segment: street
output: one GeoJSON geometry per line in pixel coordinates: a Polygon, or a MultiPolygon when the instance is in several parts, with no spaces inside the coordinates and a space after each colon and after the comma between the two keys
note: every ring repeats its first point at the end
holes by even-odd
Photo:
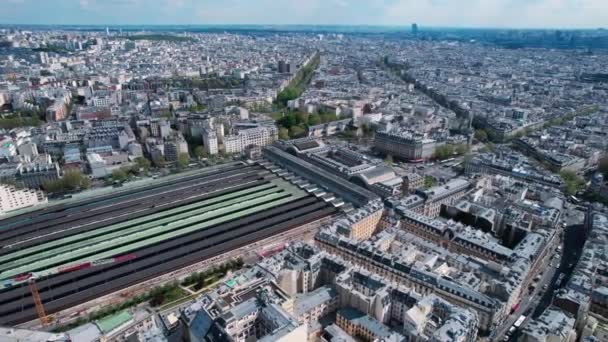
{"type": "Polygon", "coordinates": [[[567,284],[576,265],[581,255],[587,233],[585,233],[588,228],[588,214],[583,225],[575,225],[569,226],[564,230],[563,249],[563,254],[561,262],[558,269],[553,278],[548,289],[542,298],[533,315],[535,318],[539,317],[546,308],[550,306],[552,301],[554,292],[567,284]],[[556,286],[557,279],[562,272],[564,276],[559,286],[556,286]]]}
{"type": "MultiPolygon", "coordinates": [[[[584,224],[572,224],[567,226],[564,230],[564,237],[562,241],[562,255],[561,259],[554,258],[550,259],[547,270],[537,284],[532,296],[525,295],[522,299],[520,306],[516,312],[508,317],[507,322],[500,327],[500,331],[493,340],[496,341],[502,341],[507,331],[524,312],[527,317],[518,330],[508,341],[517,341],[519,332],[532,319],[536,319],[551,305],[553,298],[555,292],[567,283],[581,255],[584,244],[589,223],[589,213],[587,213],[584,224]],[[564,275],[559,285],[556,284],[561,273],[564,275]],[[541,289],[547,284],[547,290],[541,289]]],[[[576,217],[566,217],[566,222],[576,222],[576,217]]],[[[557,251],[551,255],[557,255],[557,251]]]]}
{"type": "MultiPolygon", "coordinates": [[[[505,323],[498,328],[498,333],[491,339],[494,341],[503,341],[506,334],[518,318],[522,315],[527,315],[526,319],[522,325],[523,326],[531,319],[529,314],[538,303],[539,296],[544,292],[543,288],[545,285],[549,286],[556,274],[556,269],[555,265],[559,264],[559,260],[555,258],[549,258],[547,267],[540,268],[546,270],[542,274],[538,282],[534,283],[536,287],[532,293],[528,293],[527,289],[522,290],[525,294],[523,295],[517,310],[505,319],[505,323]]],[[[514,334],[509,341],[516,341],[515,336],[518,334],[514,334]]],[[[550,255],[556,255],[556,253],[550,253],[550,255]]]]}

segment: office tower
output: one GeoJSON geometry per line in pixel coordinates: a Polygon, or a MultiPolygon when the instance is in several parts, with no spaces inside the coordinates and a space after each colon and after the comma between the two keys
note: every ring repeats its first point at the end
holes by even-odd
{"type": "Polygon", "coordinates": [[[287,72],[287,66],[285,61],[284,60],[280,60],[278,63],[278,71],[279,73],[283,73],[287,72]]]}

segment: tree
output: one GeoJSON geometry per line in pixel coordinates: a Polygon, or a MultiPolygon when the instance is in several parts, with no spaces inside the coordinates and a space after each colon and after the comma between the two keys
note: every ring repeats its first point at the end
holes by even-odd
{"type": "Polygon", "coordinates": [[[137,157],[135,160],[135,165],[137,168],[137,172],[139,173],[141,169],[144,173],[146,172],[150,169],[151,165],[151,162],[147,159],[143,157],[137,157]]]}
{"type": "Polygon", "coordinates": [[[112,172],[112,179],[114,179],[116,181],[122,182],[126,180],[128,175],[127,174],[123,169],[117,169],[112,172]]]}
{"type": "Polygon", "coordinates": [[[488,141],[488,134],[485,130],[481,129],[477,129],[476,131],[475,129],[475,135],[473,135],[474,138],[480,141],[484,142],[488,141]]]}
{"type": "Polygon", "coordinates": [[[486,131],[487,135],[487,140],[490,141],[496,141],[497,139],[496,133],[492,130],[488,130],[490,131],[486,131]]]}
{"type": "Polygon", "coordinates": [[[564,170],[560,172],[560,176],[564,182],[566,187],[565,190],[567,194],[572,195],[576,194],[579,191],[584,190],[586,184],[585,180],[577,175],[576,172],[569,170],[564,170]]]}
{"type": "Polygon", "coordinates": [[[294,113],[290,112],[283,116],[279,122],[281,126],[282,126],[289,129],[293,126],[295,126],[297,122],[296,119],[296,117],[294,113]]]}
{"type": "Polygon", "coordinates": [[[426,189],[434,187],[437,183],[434,177],[430,176],[425,176],[424,179],[424,186],[426,189]]]}
{"type": "Polygon", "coordinates": [[[322,122],[325,123],[333,122],[338,120],[337,115],[334,113],[321,113],[320,116],[322,122]]]}
{"type": "Polygon", "coordinates": [[[65,173],[63,177],[63,185],[65,189],[70,190],[82,189],[86,188],[89,183],[83,179],[87,178],[81,174],[80,170],[70,170],[65,173]]]}
{"type": "Polygon", "coordinates": [[[309,116],[308,120],[308,124],[312,126],[317,125],[321,123],[321,117],[317,114],[313,114],[309,116]]]}
{"type": "Polygon", "coordinates": [[[466,144],[460,144],[456,146],[455,151],[458,155],[463,155],[469,152],[469,146],[466,144]]]}
{"type": "Polygon", "coordinates": [[[160,156],[154,160],[154,164],[158,167],[161,168],[165,167],[166,163],[164,156],[160,156]]]}
{"type": "Polygon", "coordinates": [[[197,281],[195,285],[195,289],[198,290],[199,290],[205,287],[206,283],[206,278],[202,277],[200,277],[197,281]]]}
{"type": "Polygon", "coordinates": [[[288,101],[296,99],[299,96],[298,91],[295,87],[288,86],[282,91],[278,94],[276,102],[283,107],[286,106],[288,101]]]}
{"type": "Polygon", "coordinates": [[[202,159],[207,158],[207,153],[203,146],[199,146],[201,145],[195,147],[193,152],[195,156],[199,159],[202,159]]]}
{"type": "Polygon", "coordinates": [[[278,135],[279,139],[284,140],[289,140],[289,130],[286,128],[284,127],[280,127],[279,130],[278,135]]]}
{"type": "Polygon", "coordinates": [[[42,188],[47,192],[51,193],[55,193],[61,191],[62,185],[62,184],[61,180],[56,180],[54,181],[47,181],[42,184],[42,188]]]}
{"type": "Polygon", "coordinates": [[[81,174],[80,170],[69,170],[64,173],[63,178],[53,181],[45,182],[42,186],[44,190],[51,193],[81,190],[89,188],[91,183],[89,178],[81,174]]]}
{"type": "Polygon", "coordinates": [[[449,158],[453,156],[454,154],[454,146],[450,144],[447,144],[436,147],[434,155],[435,158],[441,160],[449,158]]]}
{"type": "Polygon", "coordinates": [[[177,164],[177,165],[179,169],[183,169],[187,167],[189,163],[190,159],[189,155],[186,153],[181,153],[178,155],[177,164]]]}
{"type": "Polygon", "coordinates": [[[496,151],[496,148],[494,144],[490,142],[489,142],[485,144],[485,146],[479,149],[479,152],[484,153],[492,152],[492,153],[496,151]]]}
{"type": "Polygon", "coordinates": [[[289,130],[289,136],[292,138],[297,138],[304,137],[305,135],[305,129],[299,126],[292,126],[289,130]]]}
{"type": "Polygon", "coordinates": [[[306,125],[308,122],[309,118],[309,114],[306,112],[297,112],[295,116],[296,116],[296,124],[301,125],[306,125]]]}

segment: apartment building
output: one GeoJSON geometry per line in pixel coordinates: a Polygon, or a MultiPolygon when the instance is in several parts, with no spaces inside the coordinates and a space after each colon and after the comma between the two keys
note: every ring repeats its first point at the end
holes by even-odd
{"type": "Polygon", "coordinates": [[[404,134],[386,131],[378,131],[375,136],[374,147],[384,153],[402,159],[410,161],[419,160],[425,160],[430,158],[433,156],[437,143],[434,139],[429,139],[411,134],[406,133],[404,134]]]}
{"type": "Polygon", "coordinates": [[[261,126],[257,127],[240,130],[235,134],[224,137],[224,149],[227,154],[236,153],[242,153],[246,151],[246,148],[252,145],[261,147],[269,145],[274,141],[278,139],[278,130],[273,126],[261,126]]]}
{"type": "Polygon", "coordinates": [[[0,184],[0,216],[8,212],[36,205],[47,202],[47,198],[42,191],[31,189],[19,189],[14,186],[5,184],[0,184]]]}

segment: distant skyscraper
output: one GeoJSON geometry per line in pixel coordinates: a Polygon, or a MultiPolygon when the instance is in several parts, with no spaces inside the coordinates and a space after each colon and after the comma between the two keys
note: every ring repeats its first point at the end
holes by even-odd
{"type": "Polygon", "coordinates": [[[106,27],[106,32],[107,36],[111,36],[110,35],[109,27],[106,27]]]}
{"type": "Polygon", "coordinates": [[[411,26],[411,30],[412,34],[417,35],[418,33],[418,25],[415,23],[414,22],[411,26]]]}
{"type": "Polygon", "coordinates": [[[280,60],[278,63],[278,72],[281,73],[286,73],[290,72],[290,68],[291,68],[290,64],[283,60],[280,60]]]}

